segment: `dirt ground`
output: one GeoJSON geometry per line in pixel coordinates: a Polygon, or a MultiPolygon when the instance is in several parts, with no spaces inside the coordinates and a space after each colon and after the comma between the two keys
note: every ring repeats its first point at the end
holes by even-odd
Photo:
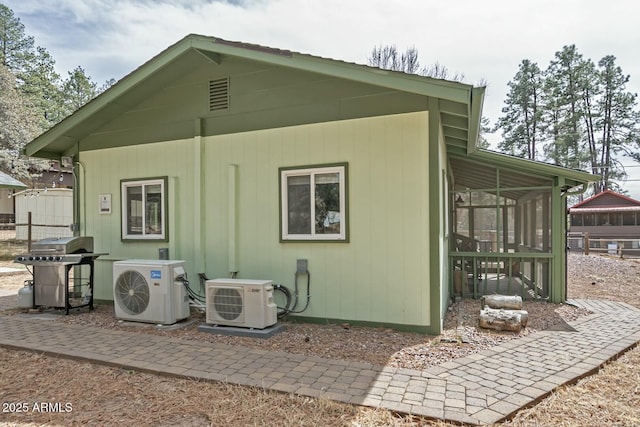
{"type": "MultiPolygon", "coordinates": [[[[186,426],[225,425],[334,425],[375,426],[444,425],[443,423],[395,414],[385,410],[359,407],[323,400],[225,384],[168,378],[0,348],[0,401],[3,405],[26,403],[30,411],[17,413],[17,406],[7,406],[0,414],[0,425],[78,425],[88,423],[102,425],[182,425],[186,426]],[[42,412],[38,402],[54,407],[56,411],[42,412]]],[[[475,352],[509,339],[515,339],[588,313],[569,306],[534,302],[525,303],[530,315],[529,326],[520,333],[498,333],[477,328],[478,301],[462,300],[450,308],[442,336],[431,337],[382,329],[353,327],[346,325],[320,325],[287,324],[286,331],[267,340],[220,336],[198,333],[194,326],[175,331],[160,331],[153,327],[141,329],[140,333],[169,333],[184,339],[208,340],[302,353],[420,369],[475,352]]],[[[582,380],[575,385],[561,388],[533,407],[521,411],[505,425],[514,426],[555,425],[640,425],[640,348],[635,348],[608,365],[597,374],[582,380]]],[[[618,300],[640,307],[640,261],[597,256],[570,255],[568,265],[568,297],[618,300]]],[[[128,328],[114,320],[112,306],[100,306],[92,313],[75,314],[56,320],[112,328],[128,328]]],[[[0,290],[16,291],[30,275],[0,276],[0,290]]],[[[17,265],[0,262],[0,267],[17,265]]]]}

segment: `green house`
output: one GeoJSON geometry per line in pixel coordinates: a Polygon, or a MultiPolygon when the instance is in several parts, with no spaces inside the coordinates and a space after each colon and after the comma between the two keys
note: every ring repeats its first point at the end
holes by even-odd
{"type": "Polygon", "coordinates": [[[299,260],[306,260],[311,298],[305,311],[295,315],[309,321],[340,321],[438,333],[452,296],[475,296],[499,290],[558,302],[565,299],[565,195],[582,190],[592,175],[476,149],[484,90],[465,84],[390,71],[283,50],[191,34],[148,61],[81,109],[27,145],[26,155],[55,159],[71,157],[75,167],[75,218],[77,233],[95,237],[95,251],[110,254],[96,259],[95,298],[113,300],[112,262],[130,258],[157,259],[161,250],[168,250],[169,258],[185,260],[192,283],[203,273],[210,278],[229,277],[272,280],[293,289],[297,279],[302,303],[307,292],[307,280],[296,276],[299,260]]]}

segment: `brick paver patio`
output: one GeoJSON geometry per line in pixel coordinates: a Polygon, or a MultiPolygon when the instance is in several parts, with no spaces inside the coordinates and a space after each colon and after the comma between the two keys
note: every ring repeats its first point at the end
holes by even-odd
{"type": "MultiPolygon", "coordinates": [[[[544,331],[421,371],[381,366],[242,347],[190,341],[133,332],[98,329],[92,327],[56,323],[55,328],[42,326],[45,321],[29,315],[0,316],[0,345],[9,348],[35,351],[129,369],[252,386],[361,405],[386,408],[395,411],[471,424],[490,424],[505,419],[524,406],[530,405],[560,386],[596,372],[604,363],[640,342],[640,310],[623,303],[604,301],[577,300],[570,303],[593,310],[594,314],[580,318],[561,330],[544,331]]],[[[0,297],[0,310],[16,306],[16,296],[0,297]]]]}

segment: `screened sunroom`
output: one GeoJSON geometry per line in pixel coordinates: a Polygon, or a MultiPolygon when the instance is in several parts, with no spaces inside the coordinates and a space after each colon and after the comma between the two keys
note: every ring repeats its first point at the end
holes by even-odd
{"type": "Polygon", "coordinates": [[[566,195],[572,192],[581,192],[592,178],[589,174],[481,150],[469,155],[449,154],[450,176],[450,269],[450,295],[475,298],[494,293],[521,296],[525,299],[537,299],[559,302],[566,300],[566,195]]]}

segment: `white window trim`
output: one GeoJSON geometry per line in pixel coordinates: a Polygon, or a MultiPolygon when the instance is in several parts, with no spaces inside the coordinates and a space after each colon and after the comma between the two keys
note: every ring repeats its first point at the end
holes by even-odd
{"type": "Polygon", "coordinates": [[[167,236],[167,221],[166,190],[166,179],[160,178],[158,179],[152,179],[130,180],[121,181],[121,232],[123,240],[166,240],[167,236]],[[128,217],[127,206],[127,188],[132,187],[142,187],[142,199],[145,200],[146,196],[146,192],[145,188],[149,186],[160,184],[161,200],[161,234],[146,234],[144,221],[146,221],[146,204],[142,202],[142,234],[127,234],[128,217]]]}
{"type": "MultiPolygon", "coordinates": [[[[346,207],[347,203],[346,182],[347,167],[345,163],[339,165],[329,166],[291,168],[281,169],[280,173],[281,221],[281,241],[347,241],[347,223],[348,217],[346,207]],[[341,222],[340,233],[332,234],[316,234],[314,225],[312,219],[311,234],[291,234],[287,232],[288,228],[288,203],[287,178],[294,176],[310,176],[310,188],[315,189],[315,175],[325,173],[338,173],[339,178],[340,210],[341,222]]],[[[311,219],[315,218],[315,206],[314,199],[312,196],[311,201],[311,219]]]]}

